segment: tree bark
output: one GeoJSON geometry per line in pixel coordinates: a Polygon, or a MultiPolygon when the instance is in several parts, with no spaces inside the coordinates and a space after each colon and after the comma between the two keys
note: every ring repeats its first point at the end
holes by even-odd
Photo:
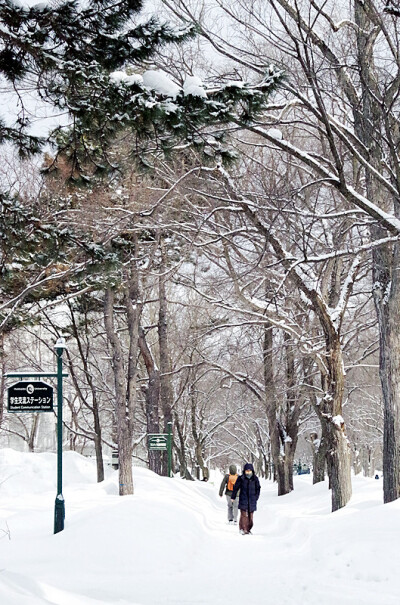
{"type": "Polygon", "coordinates": [[[272,324],[266,322],[264,333],[264,376],[266,404],[266,410],[270,433],[272,459],[274,466],[274,472],[278,487],[278,496],[288,494],[294,489],[293,476],[293,469],[294,459],[298,438],[298,422],[300,414],[300,408],[296,388],[294,352],[290,336],[284,333],[286,365],[286,400],[283,406],[279,406],[276,395],[273,358],[273,335],[272,324]]]}
{"type": "MultiPolygon", "coordinates": [[[[392,246],[388,245],[373,248],[373,294],[379,327],[380,357],[379,368],[384,404],[383,477],[384,503],[390,502],[400,498],[400,286],[398,273],[400,269],[400,249],[398,243],[392,246]]],[[[355,113],[358,118],[355,122],[357,136],[362,140],[368,151],[370,164],[379,169],[382,159],[379,134],[386,120],[382,113],[382,104],[378,103],[379,95],[376,85],[376,71],[373,55],[373,47],[370,43],[370,32],[374,26],[369,9],[362,1],[355,0],[355,21],[358,26],[357,37],[358,60],[362,93],[362,108],[355,108],[355,113]]],[[[400,218],[399,199],[390,200],[371,170],[365,169],[367,196],[385,210],[393,203],[395,217],[400,218]]],[[[387,235],[386,230],[378,224],[371,227],[372,240],[387,235]]],[[[399,137],[394,135],[397,143],[399,137]]],[[[398,132],[398,125],[394,130],[398,132]]]]}
{"type": "MultiPolygon", "coordinates": [[[[323,384],[324,396],[316,407],[317,413],[321,423],[322,435],[327,447],[326,457],[330,487],[332,491],[332,511],[336,511],[346,505],[352,495],[351,478],[351,460],[349,443],[345,433],[345,426],[342,414],[342,408],[344,385],[344,367],[339,336],[335,331],[327,332],[326,336],[327,340],[327,349],[330,354],[325,358],[328,372],[323,378],[323,384]]],[[[328,324],[324,327],[329,328],[328,324]]]]}
{"type": "Polygon", "coordinates": [[[38,413],[33,414],[31,429],[30,427],[30,429],[28,438],[27,443],[29,451],[30,452],[34,452],[35,450],[35,444],[38,431],[40,418],[40,414],[38,413]]]}
{"type": "MultiPolygon", "coordinates": [[[[141,388],[145,394],[146,405],[145,407],[146,415],[147,431],[149,434],[154,433],[159,433],[159,411],[160,389],[160,372],[156,364],[153,356],[147,343],[143,329],[139,327],[139,346],[141,354],[145,364],[148,376],[148,386],[141,388]]],[[[148,450],[149,469],[158,474],[161,474],[161,452],[156,450],[148,450]]]]}
{"type": "MultiPolygon", "coordinates": [[[[166,284],[167,278],[166,274],[167,268],[167,258],[162,235],[160,239],[161,259],[159,281],[159,307],[158,330],[160,365],[160,402],[163,416],[164,432],[168,434],[169,426],[173,429],[173,415],[172,411],[173,401],[173,392],[171,380],[171,367],[168,338],[168,305],[166,293],[166,284]]],[[[164,452],[162,458],[162,473],[165,477],[168,473],[168,462],[167,453],[164,452]]]]}
{"type": "Polygon", "coordinates": [[[325,473],[326,461],[327,449],[325,446],[326,440],[319,439],[317,433],[310,433],[310,440],[312,448],[313,460],[313,484],[316,484],[325,480],[325,473]]]}
{"type": "Polygon", "coordinates": [[[119,460],[119,495],[128,495],[133,494],[134,489],[133,485],[132,464],[132,424],[127,405],[127,390],[122,346],[119,338],[114,326],[114,291],[110,288],[106,289],[104,301],[104,316],[106,333],[113,353],[112,360],[114,373],[115,395],[115,405],[119,460]]]}
{"type": "Polygon", "coordinates": [[[265,398],[266,413],[268,420],[270,436],[271,450],[272,460],[274,468],[274,478],[276,477],[278,488],[278,496],[289,493],[289,483],[287,473],[285,478],[284,452],[281,443],[281,439],[280,426],[277,417],[277,401],[275,389],[275,384],[273,358],[273,337],[272,324],[266,322],[264,330],[263,360],[264,370],[265,398]]]}
{"type": "Polygon", "coordinates": [[[196,403],[196,398],[192,388],[190,392],[191,410],[191,422],[192,434],[194,441],[194,451],[195,457],[196,475],[197,479],[201,479],[200,474],[200,470],[203,475],[203,479],[208,480],[209,476],[209,470],[206,465],[204,460],[203,445],[197,426],[196,411],[197,408],[196,403]]]}
{"type": "Polygon", "coordinates": [[[175,415],[174,421],[178,437],[179,443],[175,448],[178,456],[180,467],[180,476],[188,480],[194,480],[191,474],[188,469],[188,465],[186,448],[184,435],[182,429],[177,413],[175,412],[174,417],[175,415]]]}
{"type": "Polygon", "coordinates": [[[293,345],[291,341],[291,337],[288,333],[284,332],[286,367],[286,397],[285,430],[286,434],[284,442],[285,482],[290,492],[294,489],[293,478],[293,470],[294,458],[298,440],[298,435],[300,412],[300,407],[299,394],[296,389],[295,360],[293,345]]]}
{"type": "Polygon", "coordinates": [[[388,300],[381,299],[376,291],[375,296],[376,306],[378,313],[380,333],[380,362],[379,369],[383,392],[384,406],[383,472],[384,503],[388,503],[400,498],[400,285],[399,281],[400,261],[399,246],[395,243],[392,260],[392,277],[391,284],[388,284],[386,293],[388,300]]]}
{"type": "MultiPolygon", "coordinates": [[[[4,344],[5,338],[3,330],[0,330],[0,393],[1,401],[4,402],[5,392],[5,372],[6,374],[5,351],[4,344]]],[[[4,413],[4,406],[0,404],[0,429],[3,421],[4,413]]]]}

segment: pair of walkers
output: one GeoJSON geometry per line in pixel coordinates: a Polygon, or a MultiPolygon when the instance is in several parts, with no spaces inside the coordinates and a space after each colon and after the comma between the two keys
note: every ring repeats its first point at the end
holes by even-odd
{"type": "Polygon", "coordinates": [[[237,524],[238,509],[240,509],[239,529],[241,534],[251,534],[251,530],[253,526],[253,515],[257,508],[257,503],[260,493],[260,482],[254,471],[253,465],[247,462],[244,466],[242,475],[238,476],[236,465],[230,465],[229,470],[229,474],[225,475],[221,484],[219,493],[222,498],[225,489],[228,508],[228,519],[229,523],[237,524]]]}

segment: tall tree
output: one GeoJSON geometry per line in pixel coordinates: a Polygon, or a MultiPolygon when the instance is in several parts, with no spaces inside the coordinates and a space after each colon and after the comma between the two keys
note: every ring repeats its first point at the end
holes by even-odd
{"type": "MultiPolygon", "coordinates": [[[[199,25],[210,44],[239,68],[262,74],[264,64],[273,59],[286,66],[287,78],[281,89],[281,99],[261,123],[248,127],[279,153],[292,157],[302,166],[309,181],[323,181],[338,192],[369,225],[372,242],[374,297],[380,332],[380,374],[385,405],[384,426],[384,501],[388,502],[400,496],[400,414],[399,372],[400,364],[399,327],[398,238],[400,233],[399,210],[399,124],[398,117],[400,60],[398,49],[399,27],[398,12],[392,2],[386,5],[370,0],[358,0],[340,5],[340,16],[334,2],[299,3],[294,0],[272,0],[268,3],[232,4],[221,0],[217,3],[225,17],[242,32],[244,43],[231,41],[214,35],[213,25],[197,19],[199,25]],[[315,146],[322,144],[322,151],[318,156],[314,152],[315,146]],[[386,56],[385,67],[381,61],[382,51],[386,56]],[[307,136],[303,135],[307,124],[307,136]],[[282,132],[276,129],[281,124],[282,132]]],[[[195,20],[196,10],[191,0],[164,1],[175,13],[195,20]]]]}

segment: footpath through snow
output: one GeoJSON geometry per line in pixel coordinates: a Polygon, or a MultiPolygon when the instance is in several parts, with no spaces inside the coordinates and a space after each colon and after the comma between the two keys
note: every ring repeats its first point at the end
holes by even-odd
{"type": "Polygon", "coordinates": [[[66,501],[66,530],[54,536],[52,532],[57,458],[51,454],[27,454],[0,449],[0,605],[224,605],[228,603],[243,605],[397,605],[400,601],[400,502],[382,506],[381,482],[360,477],[354,479],[354,497],[346,509],[330,514],[330,495],[326,485],[312,486],[310,476],[296,477],[295,492],[278,499],[275,485],[263,480],[253,536],[240,536],[237,528],[226,524],[226,500],[218,497],[219,485],[162,478],[144,469],[135,468],[135,496],[120,498],[117,494],[117,473],[112,471],[102,484],[95,484],[95,464],[71,451],[64,454],[64,494],[66,501]]]}

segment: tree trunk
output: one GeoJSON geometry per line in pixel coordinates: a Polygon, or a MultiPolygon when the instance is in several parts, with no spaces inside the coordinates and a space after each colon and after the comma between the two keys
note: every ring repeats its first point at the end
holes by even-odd
{"type": "Polygon", "coordinates": [[[332,492],[332,512],[338,510],[347,504],[350,499],[352,494],[351,479],[351,467],[349,451],[349,444],[344,429],[344,423],[328,421],[325,427],[329,434],[328,467],[330,475],[330,485],[332,492]]]}
{"type": "MultiPolygon", "coordinates": [[[[160,389],[160,372],[154,360],[154,358],[147,343],[143,329],[139,327],[139,348],[145,364],[148,375],[148,385],[142,389],[145,393],[146,407],[145,405],[147,430],[148,434],[155,433],[159,433],[159,411],[160,389]]],[[[161,474],[161,452],[157,450],[148,450],[149,469],[158,474],[161,474]]]]}
{"type": "Polygon", "coordinates": [[[361,449],[361,461],[363,473],[365,477],[373,477],[375,473],[375,460],[374,451],[372,447],[368,445],[364,445],[361,449]]]}
{"type": "Polygon", "coordinates": [[[362,470],[362,466],[361,453],[356,444],[355,445],[353,451],[353,469],[354,475],[356,475],[360,474],[362,470]]]}
{"type": "Polygon", "coordinates": [[[33,413],[32,424],[29,433],[28,441],[27,441],[29,452],[34,452],[35,450],[35,443],[38,431],[40,418],[40,414],[39,413],[35,413],[34,415],[33,413]]]}
{"type": "Polygon", "coordinates": [[[286,370],[286,400],[285,423],[285,431],[283,443],[284,451],[284,464],[285,484],[288,488],[288,493],[294,489],[293,478],[293,470],[294,458],[298,440],[298,432],[300,413],[300,407],[299,394],[296,388],[296,375],[294,350],[290,335],[284,331],[286,370]]]}
{"type": "Polygon", "coordinates": [[[261,469],[260,473],[263,478],[268,478],[268,467],[269,463],[267,457],[267,453],[261,434],[260,427],[256,421],[254,424],[254,433],[256,438],[258,451],[260,452],[260,469],[261,469]]]}
{"type": "MultiPolygon", "coordinates": [[[[0,392],[1,402],[5,401],[4,400],[5,394],[5,375],[6,371],[5,364],[5,357],[4,340],[5,342],[4,332],[0,329],[0,392]]],[[[3,420],[4,411],[4,407],[1,403],[0,408],[0,428],[1,428],[3,420]]]]}
{"type": "Polygon", "coordinates": [[[188,465],[186,453],[186,448],[185,441],[181,426],[177,415],[175,411],[175,416],[174,420],[179,442],[179,445],[176,445],[176,451],[178,456],[180,467],[180,476],[188,480],[194,480],[188,469],[188,465]]]}
{"type": "MultiPolygon", "coordinates": [[[[377,278],[383,273],[382,260],[375,254],[374,298],[378,316],[380,336],[380,360],[379,369],[383,392],[384,408],[383,472],[384,503],[388,503],[400,497],[400,283],[399,279],[400,263],[400,256],[399,247],[396,243],[393,248],[391,279],[387,284],[384,292],[378,287],[377,278]]],[[[385,274],[389,278],[387,268],[385,274]]]]}
{"type": "Polygon", "coordinates": [[[102,482],[104,479],[104,462],[103,458],[102,435],[98,406],[96,400],[96,404],[93,403],[94,430],[95,435],[94,440],[96,460],[97,478],[97,482],[102,482]]]}
{"type": "Polygon", "coordinates": [[[112,349],[113,355],[112,355],[114,375],[115,391],[115,404],[119,461],[119,492],[120,496],[133,494],[132,457],[132,426],[127,407],[127,393],[125,371],[124,367],[122,346],[114,327],[114,316],[113,312],[114,298],[114,294],[112,289],[108,288],[105,293],[104,306],[104,312],[105,326],[107,337],[112,349]]]}
{"type": "Polygon", "coordinates": [[[322,377],[325,394],[322,401],[315,407],[321,423],[323,440],[327,444],[326,457],[329,480],[329,486],[332,491],[332,512],[345,506],[351,498],[352,491],[351,480],[351,455],[349,443],[345,433],[345,426],[342,414],[342,406],[344,386],[344,368],[339,337],[334,331],[327,338],[327,348],[331,354],[325,358],[329,373],[322,377]]]}
{"type": "Polygon", "coordinates": [[[208,481],[209,477],[209,470],[206,464],[204,459],[203,450],[201,442],[197,442],[195,448],[196,463],[196,467],[198,470],[198,478],[203,480],[208,481]],[[201,470],[202,477],[199,475],[201,470]]]}
{"type": "Polygon", "coordinates": [[[97,482],[102,482],[104,479],[104,470],[103,451],[102,446],[101,435],[100,438],[96,432],[94,442],[95,448],[96,462],[97,478],[97,482]]]}
{"type": "Polygon", "coordinates": [[[325,480],[325,473],[327,450],[326,443],[326,439],[319,439],[317,433],[311,433],[310,438],[312,448],[313,458],[313,484],[316,484],[325,480]]]}
{"type": "MultiPolygon", "coordinates": [[[[160,400],[164,424],[164,432],[168,433],[169,427],[173,428],[173,416],[172,412],[173,400],[173,393],[171,381],[171,367],[168,338],[168,306],[166,294],[166,281],[167,261],[166,254],[162,237],[160,241],[161,256],[161,260],[159,280],[159,308],[158,331],[159,350],[160,360],[160,400]]],[[[167,477],[168,471],[168,453],[164,452],[162,458],[162,474],[167,477]]]]}
{"type": "Polygon", "coordinates": [[[275,391],[273,357],[273,337],[272,324],[266,322],[264,330],[264,347],[263,354],[264,376],[265,391],[266,413],[268,421],[270,435],[271,453],[274,471],[274,479],[276,478],[278,485],[278,496],[283,495],[289,492],[288,484],[285,484],[285,479],[283,459],[283,452],[281,448],[280,430],[277,418],[277,404],[275,391]]]}
{"type": "MultiPolygon", "coordinates": [[[[383,475],[384,503],[393,501],[400,497],[400,320],[400,288],[398,272],[400,268],[400,253],[399,246],[396,242],[393,246],[387,245],[373,248],[373,294],[379,327],[380,357],[379,370],[382,387],[384,407],[383,475]]],[[[355,21],[358,26],[357,35],[358,62],[360,71],[362,92],[362,108],[355,108],[355,116],[359,116],[355,121],[356,133],[368,151],[370,164],[379,168],[383,159],[378,135],[383,125],[382,106],[378,101],[379,97],[376,93],[376,71],[372,53],[373,47],[370,43],[370,33],[375,24],[371,19],[370,8],[358,0],[355,3],[355,21]]],[[[393,202],[395,217],[399,217],[399,201],[388,196],[370,170],[365,169],[365,179],[367,196],[387,212],[393,202]]],[[[380,225],[372,225],[371,230],[372,240],[388,234],[380,225]]]]}
{"type": "Polygon", "coordinates": [[[132,455],[133,451],[132,444],[132,437],[128,426],[127,426],[124,418],[118,420],[118,445],[119,467],[119,496],[128,495],[134,494],[132,467],[132,455]]]}
{"type": "MultiPolygon", "coordinates": [[[[145,408],[146,412],[146,425],[148,434],[156,433],[160,433],[159,424],[159,401],[160,387],[159,372],[155,371],[149,376],[148,385],[144,390],[145,394],[146,404],[145,408]]],[[[149,465],[149,469],[157,474],[161,475],[161,452],[157,450],[149,450],[148,453],[149,465]]]]}
{"type": "Polygon", "coordinates": [[[286,495],[293,490],[293,468],[294,458],[298,437],[298,420],[300,411],[295,393],[294,359],[292,347],[289,343],[291,337],[284,335],[284,339],[286,343],[286,397],[284,419],[285,427],[279,417],[279,412],[275,389],[273,362],[273,333],[271,324],[266,322],[264,334],[264,376],[266,399],[266,410],[269,427],[272,459],[274,467],[274,473],[278,486],[278,496],[286,495]]]}
{"type": "Polygon", "coordinates": [[[291,442],[285,442],[283,450],[282,464],[281,465],[280,473],[278,473],[278,495],[285,495],[289,493],[294,490],[293,483],[293,472],[294,456],[295,450],[291,442]],[[279,474],[281,476],[279,479],[279,474]]]}
{"type": "Polygon", "coordinates": [[[291,442],[286,441],[284,451],[284,456],[285,463],[284,467],[285,479],[285,483],[288,487],[288,493],[294,489],[293,476],[294,457],[295,457],[296,446],[291,442]]]}
{"type": "MultiPolygon", "coordinates": [[[[5,376],[6,372],[6,355],[4,347],[5,336],[3,330],[0,330],[0,395],[2,403],[4,399],[6,390],[6,380],[5,376]]],[[[0,406],[0,430],[3,424],[4,412],[4,405],[2,404],[0,406]]]]}
{"type": "Polygon", "coordinates": [[[195,460],[196,475],[197,479],[200,479],[200,470],[203,475],[203,479],[208,480],[209,476],[209,470],[206,465],[204,459],[203,449],[203,445],[201,437],[197,428],[196,411],[196,399],[194,394],[191,390],[190,396],[191,404],[191,422],[192,434],[195,446],[194,448],[195,460]]]}

